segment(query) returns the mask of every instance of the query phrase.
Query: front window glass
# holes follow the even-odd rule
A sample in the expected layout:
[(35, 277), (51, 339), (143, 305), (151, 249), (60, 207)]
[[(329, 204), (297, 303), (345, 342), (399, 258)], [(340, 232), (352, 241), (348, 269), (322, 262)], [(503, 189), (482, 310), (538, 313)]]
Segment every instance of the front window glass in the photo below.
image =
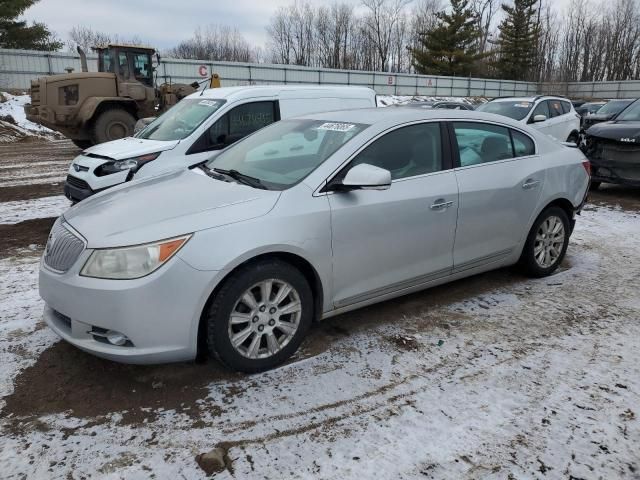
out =
[(216, 157), (206, 163), (207, 169), (235, 170), (242, 174), (257, 178), (269, 189), (283, 190), (299, 182), (320, 165), (347, 142), (367, 127), (367, 125), (319, 120), (302, 119), (280, 121), (265, 128), (226, 149)]
[(614, 101), (609, 102), (602, 107), (598, 110), (598, 114), (616, 114), (620, 112), (629, 105), (630, 105), (631, 101), (624, 100)]
[(174, 106), (151, 123), (144, 129), (135, 136), (138, 138), (166, 141), (179, 140), (186, 138), (198, 128), (203, 122), (217, 111), (225, 102), (225, 100), (210, 99), (197, 97), (184, 99)]
[(360, 164), (370, 164), (390, 171), (393, 179), (405, 178), (440, 171), (442, 167), (442, 157), (440, 127), (439, 123), (427, 123), (403, 127), (388, 133), (365, 148), (353, 161), (346, 170)]
[(534, 103), (527, 101), (515, 101), (498, 101), (485, 103), (477, 108), (477, 111), (479, 111), (501, 115), (517, 120), (521, 120), (525, 118), (530, 111)]
[(536, 107), (530, 118), (530, 122), (533, 121), (534, 117), (538, 115), (544, 115), (547, 119), (551, 117), (551, 115), (548, 102), (546, 101), (541, 101)]
[(148, 83), (151, 78), (151, 64), (150, 55), (143, 53), (137, 53), (133, 55), (134, 76), (137, 80), (143, 83)]
[(462, 167), (501, 160), (513, 158), (513, 152), (508, 128), (495, 125), (472, 122), (454, 122), (454, 128), (460, 156), (460, 163)]
[(627, 121), (640, 121), (640, 101), (636, 101), (633, 105), (631, 105), (627, 108), (618, 116), (616, 120)]
[(120, 52), (118, 56), (119, 70), (120, 75), (124, 78), (126, 79), (130, 78), (130, 73), (128, 60), (127, 55), (125, 52)]

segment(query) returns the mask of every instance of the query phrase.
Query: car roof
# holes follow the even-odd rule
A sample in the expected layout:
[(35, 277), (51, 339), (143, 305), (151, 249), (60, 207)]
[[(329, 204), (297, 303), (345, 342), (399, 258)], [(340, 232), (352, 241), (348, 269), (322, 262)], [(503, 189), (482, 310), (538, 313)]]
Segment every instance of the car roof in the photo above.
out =
[(276, 96), (283, 92), (308, 92), (312, 91), (320, 93), (324, 95), (339, 95), (343, 96), (346, 94), (351, 97), (360, 97), (369, 98), (376, 94), (371, 88), (359, 86), (333, 86), (311, 85), (251, 85), (249, 86), (238, 86), (232, 87), (210, 88), (191, 94), (186, 98), (225, 99), (229, 101), (264, 96)]
[(504, 116), (470, 110), (426, 109), (393, 109), (386, 107), (377, 108), (371, 108), (335, 111), (310, 114), (297, 117), (307, 119), (320, 120), (331, 122), (340, 122), (382, 126), (386, 127), (423, 120), (455, 120), (459, 121), (472, 120), (486, 121), (503, 124), (522, 129), (522, 123)]
[(550, 95), (539, 95), (539, 96), (505, 97), (499, 97), (495, 98), (490, 102), (508, 102), (519, 101), (523, 102), (525, 101), (534, 103), (536, 100), (549, 99), (569, 101), (570, 100), (565, 97)]

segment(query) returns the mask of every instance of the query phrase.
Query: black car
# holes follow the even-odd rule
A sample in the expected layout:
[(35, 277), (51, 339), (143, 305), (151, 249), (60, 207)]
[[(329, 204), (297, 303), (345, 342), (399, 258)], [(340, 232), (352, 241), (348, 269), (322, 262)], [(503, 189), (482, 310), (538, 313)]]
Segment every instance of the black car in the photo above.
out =
[(603, 101), (601, 102), (588, 102), (584, 103), (575, 109), (578, 114), (580, 115), (581, 119), (581, 127), (585, 117), (591, 115), (595, 114), (608, 102)]
[(596, 124), (586, 131), (585, 143), (581, 147), (592, 165), (592, 188), (598, 188), (601, 182), (620, 184), (635, 186), (640, 186), (640, 98), (616, 116), (615, 120)]
[(612, 120), (633, 102), (633, 99), (621, 99), (619, 100), (612, 100), (608, 102), (597, 111), (597, 113), (585, 116), (582, 122), (582, 127), (585, 131), (595, 124)]

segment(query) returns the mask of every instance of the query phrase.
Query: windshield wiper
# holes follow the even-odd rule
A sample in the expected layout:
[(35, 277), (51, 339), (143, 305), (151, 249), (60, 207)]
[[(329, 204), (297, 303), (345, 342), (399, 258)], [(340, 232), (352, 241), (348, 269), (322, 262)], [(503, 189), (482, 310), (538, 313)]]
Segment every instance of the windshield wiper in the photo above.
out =
[(255, 188), (268, 190), (268, 188), (262, 183), (260, 179), (242, 173), (234, 169), (227, 170), (218, 168), (214, 168), (213, 171), (221, 174), (226, 175), (240, 182)]
[(204, 164), (199, 164), (201, 165), (196, 165), (195, 168), (199, 168), (208, 176), (217, 180), (224, 181), (226, 181), (224, 176), (215, 172)]

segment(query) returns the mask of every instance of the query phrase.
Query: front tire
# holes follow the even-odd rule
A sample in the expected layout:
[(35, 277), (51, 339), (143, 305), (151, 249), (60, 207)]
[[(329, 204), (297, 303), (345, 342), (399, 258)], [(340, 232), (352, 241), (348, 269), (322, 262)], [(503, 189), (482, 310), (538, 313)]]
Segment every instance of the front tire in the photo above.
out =
[(241, 268), (227, 279), (206, 311), (207, 347), (210, 353), (231, 369), (248, 373), (258, 372), (270, 369), (284, 362), (297, 350), (310, 326), (313, 315), (313, 296), (307, 280), (295, 267), (279, 260), (265, 260)]
[(561, 208), (553, 206), (546, 209), (538, 216), (529, 233), (519, 262), (525, 273), (533, 277), (542, 277), (550, 275), (556, 270), (563, 260), (567, 250), (570, 232), (570, 223), (566, 212)]
[(119, 139), (133, 135), (136, 119), (128, 112), (120, 108), (110, 108), (100, 113), (93, 123), (92, 134), (92, 140), (97, 144)]

